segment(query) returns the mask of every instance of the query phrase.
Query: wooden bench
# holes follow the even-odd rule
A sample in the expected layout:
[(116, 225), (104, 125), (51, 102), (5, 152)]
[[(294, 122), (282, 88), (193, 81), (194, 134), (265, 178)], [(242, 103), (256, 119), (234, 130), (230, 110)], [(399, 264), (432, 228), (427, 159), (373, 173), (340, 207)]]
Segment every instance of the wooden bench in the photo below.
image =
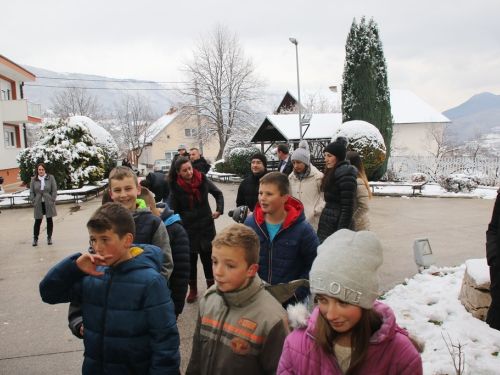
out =
[(417, 189), (421, 195), (423, 186), (428, 182), (413, 182), (415, 183), (407, 182), (389, 182), (379, 181), (375, 181), (373, 182), (369, 182), (370, 185), (373, 193), (375, 192), (375, 187), (385, 187), (383, 186), (392, 187), (400, 187), (409, 186), (412, 190), (412, 195), (415, 196), (415, 193)]
[(227, 173), (213, 173), (209, 172), (206, 176), (211, 180), (213, 181), (216, 180), (222, 182), (228, 182), (232, 180), (233, 179), (239, 177), (235, 174)]

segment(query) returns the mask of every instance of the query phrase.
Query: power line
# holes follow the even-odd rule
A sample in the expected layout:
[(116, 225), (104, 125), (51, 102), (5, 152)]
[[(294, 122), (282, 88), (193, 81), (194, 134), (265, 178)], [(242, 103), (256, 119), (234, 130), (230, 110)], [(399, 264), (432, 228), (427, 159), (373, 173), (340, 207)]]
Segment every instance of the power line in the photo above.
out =
[(63, 89), (74, 88), (72, 89), (95, 90), (105, 90), (128, 91), (178, 91), (178, 89), (166, 88), (120, 88), (100, 87), (96, 88), (94, 87), (90, 87), (68, 86), (64, 86), (42, 85), (36, 85), (24, 83), (24, 87), (43, 87)]
[(193, 82), (184, 81), (160, 82), (143, 80), (123, 79), (84, 79), (74, 78), (52, 77), (48, 77), (38, 76), (35, 78), (40, 79), (48, 79), (59, 80), (76, 81), (80, 81), (103, 82), (118, 82), (141, 83), (146, 83), (167, 84), (180, 84), (191, 83)]

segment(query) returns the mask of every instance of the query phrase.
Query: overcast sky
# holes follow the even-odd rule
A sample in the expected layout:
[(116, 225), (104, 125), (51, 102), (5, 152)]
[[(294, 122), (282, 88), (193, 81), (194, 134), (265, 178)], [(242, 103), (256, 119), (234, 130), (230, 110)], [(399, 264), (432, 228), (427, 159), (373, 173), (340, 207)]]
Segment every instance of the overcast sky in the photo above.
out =
[(182, 79), (178, 71), (183, 56), (188, 55), (196, 39), (220, 22), (237, 33), (247, 53), (256, 62), (259, 74), (268, 80), (268, 92), (283, 93), (288, 89), (296, 89), (295, 47), (287, 38), (294, 37), (298, 39), (301, 88), (318, 89), (341, 83), (345, 53), (345, 41), (353, 19), (359, 20), (361, 16), (372, 17), (378, 24), (388, 66), (390, 89), (409, 89), (441, 112), (459, 105), (474, 95), (483, 92), (500, 93), (500, 0), (462, 0), (378, 1), (368, 0), (345, 2), (330, 0), (289, 1), (273, 0), (232, 1), (226, 0), (201, 1), (129, 0), (22, 0), (0, 5), (0, 53), (14, 62), (55, 71), (94, 74), (110, 77), (170, 81)]

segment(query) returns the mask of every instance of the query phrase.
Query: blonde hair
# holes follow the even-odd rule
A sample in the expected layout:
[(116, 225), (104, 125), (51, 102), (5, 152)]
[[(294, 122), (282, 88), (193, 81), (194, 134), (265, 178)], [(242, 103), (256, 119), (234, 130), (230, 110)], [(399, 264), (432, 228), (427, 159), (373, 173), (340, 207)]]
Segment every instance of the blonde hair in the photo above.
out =
[(358, 175), (363, 181), (365, 185), (368, 192), (369, 198), (370, 200), (372, 197), (372, 193), (369, 184), (368, 180), (363, 163), (361, 157), (357, 152), (353, 151), (348, 151), (346, 155), (346, 160), (350, 161), (351, 165), (355, 166), (358, 171)]
[(109, 183), (111, 186), (111, 180), (122, 180), (125, 178), (130, 177), (134, 179), (136, 187), (138, 187), (138, 180), (136, 175), (132, 169), (128, 167), (122, 166), (117, 166), (110, 172), (109, 177)]
[(156, 202), (154, 198), (153, 193), (147, 188), (143, 186), (141, 187), (141, 191), (137, 198), (138, 199), (143, 199), (148, 207), (150, 205), (154, 207), (156, 206)]
[(256, 233), (250, 228), (242, 224), (233, 224), (218, 233), (212, 242), (212, 247), (220, 247), (224, 246), (234, 248), (243, 248), (245, 260), (249, 266), (253, 264), (258, 264), (260, 249), (260, 242)]

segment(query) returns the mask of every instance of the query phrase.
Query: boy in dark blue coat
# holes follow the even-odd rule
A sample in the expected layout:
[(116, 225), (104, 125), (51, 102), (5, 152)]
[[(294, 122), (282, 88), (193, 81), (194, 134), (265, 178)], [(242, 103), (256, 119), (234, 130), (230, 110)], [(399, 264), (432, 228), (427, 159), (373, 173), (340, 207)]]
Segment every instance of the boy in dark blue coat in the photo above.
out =
[(188, 287), (190, 272), (190, 253), (189, 238), (187, 233), (182, 224), (180, 215), (176, 214), (166, 205), (164, 211), (160, 212), (156, 207), (156, 203), (152, 193), (147, 188), (143, 187), (138, 198), (144, 200), (146, 206), (149, 207), (152, 213), (160, 218), (165, 225), (168, 233), (174, 266), (171, 276), (168, 281), (169, 288), (171, 293), (171, 298), (175, 307), (175, 312), (177, 317), (182, 313), (185, 303)]
[(155, 246), (131, 247), (134, 240), (135, 226), (131, 212), (120, 204), (108, 203), (99, 208), (92, 216), (87, 224), (91, 244), (96, 254), (76, 254), (67, 258), (52, 268), (40, 284), (40, 293), (43, 301), (52, 304), (68, 302), (82, 302), (85, 350), (82, 374), (94, 374), (98, 373), (121, 374), (135, 373), (140, 374), (178, 374), (180, 362), (178, 329), (176, 325), (173, 305), (170, 299), (168, 287), (165, 279), (160, 273), (163, 257), (162, 251)]
[[(310, 270), (313, 262), (316, 257), (319, 240), (313, 228), (305, 219), (304, 208), (301, 202), (289, 195), (290, 187), (288, 177), (280, 172), (271, 172), (261, 178), (259, 190), (259, 200), (252, 215), (245, 220), (244, 224), (252, 228), (259, 235), (260, 247), (259, 268), (258, 273), (261, 279), (272, 285), (288, 282), (299, 279), (308, 279)], [(302, 301), (306, 302), (309, 295), (309, 287), (299, 287), (292, 298), (284, 303), (283, 307)]]

